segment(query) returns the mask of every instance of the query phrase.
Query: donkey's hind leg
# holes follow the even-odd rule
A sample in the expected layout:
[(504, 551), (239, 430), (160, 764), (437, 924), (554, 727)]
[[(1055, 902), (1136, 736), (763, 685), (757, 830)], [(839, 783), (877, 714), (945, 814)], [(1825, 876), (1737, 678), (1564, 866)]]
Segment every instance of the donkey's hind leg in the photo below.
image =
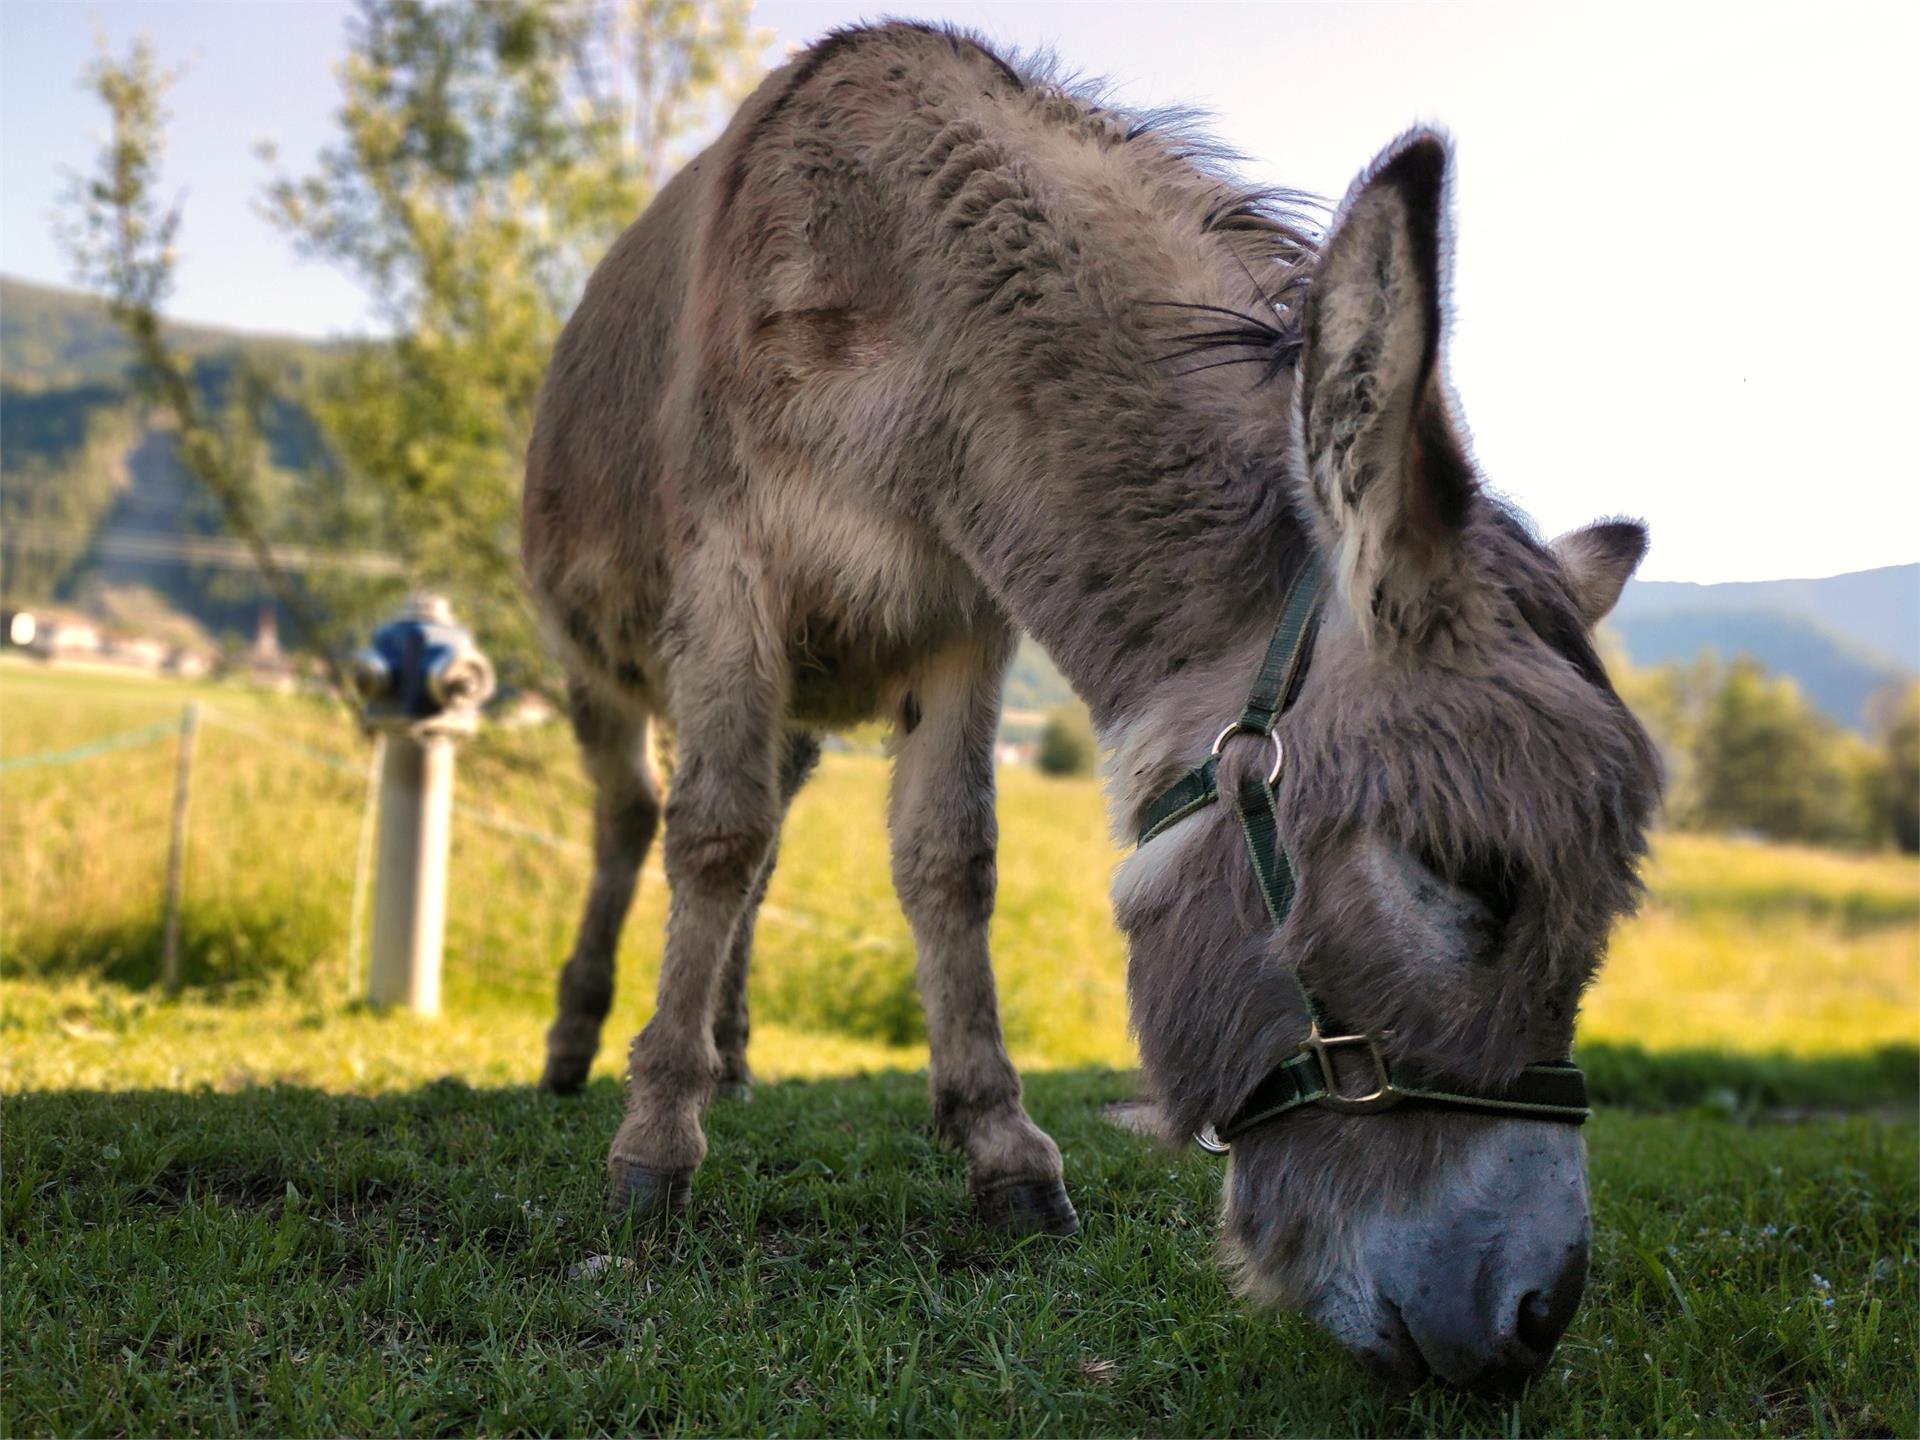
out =
[(650, 1216), (681, 1207), (690, 1199), (690, 1177), (707, 1153), (700, 1117), (715, 1094), (721, 1067), (712, 1027), (719, 982), (736, 931), (773, 842), (780, 811), (778, 754), (783, 703), (781, 657), (753, 623), (758, 613), (750, 595), (707, 594), (708, 611), (680, 623), (686, 646), (675, 661), (671, 717), (678, 747), (666, 808), (665, 861), (670, 893), (668, 923), (654, 1015), (631, 1045), (628, 1110), (610, 1148), (608, 1162), (615, 1207)]
[[(719, 1095), (743, 1099), (750, 1091), (752, 1075), (745, 1055), (750, 1031), (747, 985), (759, 909), (765, 897), (778, 856), (778, 839), (776, 835), (735, 931), (721, 978), (714, 1020), (714, 1041), (720, 1057)], [(786, 808), (819, 762), (820, 742), (813, 733), (795, 730), (788, 733), (781, 756), (779, 782), (782, 824)]]
[(1010, 633), (998, 629), (931, 658), (915, 677), (899, 723), (889, 812), (894, 883), (915, 938), (919, 987), (927, 1021), (935, 1130), (968, 1157), (970, 1186), (983, 1219), (1016, 1232), (1073, 1233), (1079, 1223), (1063, 1186), (1060, 1151), (1022, 1108), (1020, 1080), (1004, 1048), (987, 940), (996, 882), (993, 750), (1003, 675), (1013, 647)]
[(612, 1002), (617, 945), (635, 891), (637, 876), (661, 818), (659, 793), (646, 756), (647, 723), (643, 714), (597, 698), (581, 684), (570, 688), (571, 717), (586, 769), (595, 786), (594, 874), (575, 944), (559, 980), (557, 1016), (547, 1036), (547, 1058), (540, 1086), (565, 1095), (582, 1088), (598, 1047), (603, 1022)]

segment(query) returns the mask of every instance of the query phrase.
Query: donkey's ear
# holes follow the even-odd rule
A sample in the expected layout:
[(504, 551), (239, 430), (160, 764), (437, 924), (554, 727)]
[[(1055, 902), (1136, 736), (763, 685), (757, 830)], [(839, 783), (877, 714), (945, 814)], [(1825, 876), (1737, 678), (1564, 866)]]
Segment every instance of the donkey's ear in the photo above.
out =
[(1613, 609), (1627, 582), (1647, 551), (1649, 538), (1645, 524), (1631, 520), (1610, 520), (1594, 524), (1555, 539), (1550, 547), (1565, 572), (1571, 593), (1587, 627), (1593, 627)]
[(1460, 577), (1456, 544), (1476, 490), (1473, 468), (1453, 426), (1441, 363), (1447, 269), (1447, 143), (1432, 131), (1416, 130), (1385, 150), (1351, 188), (1335, 221), (1306, 301), (1303, 348), (1294, 397), (1295, 449), (1303, 471), (1307, 501), (1363, 630), (1379, 638), (1419, 636)]

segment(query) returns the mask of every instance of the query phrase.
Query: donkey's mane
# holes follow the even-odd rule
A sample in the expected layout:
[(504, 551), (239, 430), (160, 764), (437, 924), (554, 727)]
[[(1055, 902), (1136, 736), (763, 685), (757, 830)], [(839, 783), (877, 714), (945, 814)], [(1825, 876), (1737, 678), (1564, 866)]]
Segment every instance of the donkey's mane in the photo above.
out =
[(1064, 103), (1073, 112), (1066, 124), (1097, 123), (1104, 143), (1140, 149), (1186, 170), (1197, 183), (1183, 189), (1200, 210), (1201, 229), (1226, 237), (1231, 253), (1264, 303), (1260, 310), (1154, 302), (1193, 313), (1194, 330), (1170, 336), (1175, 348), (1159, 358), (1164, 363), (1190, 362), (1182, 372), (1255, 363), (1266, 382), (1291, 369), (1302, 348), (1301, 318), (1307, 287), (1319, 260), (1321, 235), (1332, 206), (1311, 191), (1249, 183), (1240, 172), (1247, 158), (1208, 131), (1209, 113), (1195, 106), (1177, 105), (1135, 109), (1114, 102), (1112, 81), (1067, 69), (1051, 49), (1002, 52), (965, 27), (889, 18), (880, 24), (837, 27), (811, 48), (759, 122), (764, 127), (806, 83), (837, 55), (886, 30), (911, 30), (942, 38), (956, 54), (979, 53), (1035, 107)]
[(1123, 144), (1153, 144), (1164, 156), (1188, 168), (1203, 182), (1195, 195), (1203, 201), (1202, 229), (1229, 237), (1232, 252), (1265, 304), (1261, 312), (1163, 302), (1166, 306), (1194, 311), (1196, 330), (1172, 337), (1181, 347), (1160, 358), (1166, 363), (1191, 361), (1185, 372), (1242, 364), (1260, 364), (1264, 383), (1291, 369), (1302, 348), (1301, 318), (1308, 285), (1319, 260), (1324, 222), (1333, 209), (1324, 198), (1303, 189), (1249, 183), (1240, 172), (1248, 158), (1218, 139), (1208, 128), (1213, 116), (1201, 107), (1179, 104), (1135, 110), (1114, 102), (1112, 81), (1067, 70), (1052, 51), (1015, 52), (1004, 58), (978, 37), (956, 27), (941, 27), (951, 43), (972, 45), (1020, 76), (1025, 88), (1053, 92), (1082, 108), (1088, 116), (1109, 116), (1119, 127)]

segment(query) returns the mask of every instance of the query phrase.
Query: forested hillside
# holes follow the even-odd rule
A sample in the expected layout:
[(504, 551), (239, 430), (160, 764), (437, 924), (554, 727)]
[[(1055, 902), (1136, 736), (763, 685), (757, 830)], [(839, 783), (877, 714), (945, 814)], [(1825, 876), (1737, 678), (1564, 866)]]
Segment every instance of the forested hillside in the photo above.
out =
[[(93, 384), (123, 387), (133, 351), (98, 299), (86, 294), (0, 276), (0, 381), (10, 391), (66, 391)], [(308, 340), (188, 324), (168, 324), (167, 337), (180, 351), (197, 359), (243, 353), (256, 358), (309, 361), (327, 353), (328, 347)]]
[[(1635, 665), (1650, 666), (1689, 661), (1706, 650), (1726, 661), (1745, 654), (1772, 671), (1792, 677), (1816, 708), (1840, 724), (1859, 731), (1869, 728), (1873, 698), (1913, 673), (1912, 667), (1869, 649), (1817, 619), (1785, 609), (1695, 608), (1640, 610), (1625, 603), (1610, 621)], [(1916, 579), (1915, 605), (1920, 605), (1920, 567), (1908, 567)], [(1834, 584), (1858, 577), (1842, 575), (1813, 585)]]
[[(218, 509), (177, 463), (171, 434), (140, 401), (132, 372), (132, 351), (98, 300), (76, 293), (0, 278), (0, 592), (7, 607), (88, 600), (103, 591), (142, 587), (211, 630), (244, 629), (252, 620), (259, 593), (249, 578), (159, 559), (103, 554), (97, 540), (103, 533), (171, 536), (216, 534), (221, 528)], [(274, 392), (293, 394), (329, 355), (325, 347), (279, 337), (246, 335), (201, 326), (169, 327), (169, 337), (193, 362), (195, 384), (210, 411), (237, 404), (243, 366), (272, 376)], [(296, 403), (269, 393), (258, 404), (264, 520), (274, 534), (300, 531), (302, 489), (329, 483), (325, 444), (313, 419)]]

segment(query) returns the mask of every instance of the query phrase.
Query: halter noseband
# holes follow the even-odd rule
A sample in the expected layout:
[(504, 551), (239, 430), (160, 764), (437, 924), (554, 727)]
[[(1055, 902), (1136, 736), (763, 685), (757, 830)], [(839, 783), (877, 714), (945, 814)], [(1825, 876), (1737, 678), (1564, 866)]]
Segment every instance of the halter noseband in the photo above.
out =
[[(1468, 1089), (1387, 1058), (1379, 1033), (1339, 1033), (1296, 969), (1292, 972), (1305, 1004), (1310, 1028), (1295, 1053), (1275, 1066), (1232, 1114), (1194, 1137), (1204, 1149), (1224, 1154), (1233, 1139), (1303, 1106), (1317, 1104), (1342, 1113), (1375, 1113), (1406, 1101), (1579, 1125), (1591, 1115), (1583, 1073), (1571, 1063), (1529, 1065), (1505, 1087)], [(1231, 797), (1263, 899), (1276, 932), (1284, 925), (1295, 896), (1294, 871), (1280, 837), (1276, 792), (1286, 753), (1274, 727), (1296, 698), (1307, 670), (1318, 620), (1322, 586), (1319, 559), (1311, 554), (1292, 582), (1246, 707), (1216, 738), (1205, 761), (1184, 774), (1146, 808), (1137, 844), (1143, 845), (1188, 816), (1222, 798), (1217, 765), (1225, 742), (1238, 732), (1263, 736), (1273, 745), (1273, 761), (1266, 776), (1251, 773), (1241, 780)], [(1372, 1088), (1360, 1094), (1341, 1089), (1333, 1053), (1364, 1046), (1372, 1064)]]

